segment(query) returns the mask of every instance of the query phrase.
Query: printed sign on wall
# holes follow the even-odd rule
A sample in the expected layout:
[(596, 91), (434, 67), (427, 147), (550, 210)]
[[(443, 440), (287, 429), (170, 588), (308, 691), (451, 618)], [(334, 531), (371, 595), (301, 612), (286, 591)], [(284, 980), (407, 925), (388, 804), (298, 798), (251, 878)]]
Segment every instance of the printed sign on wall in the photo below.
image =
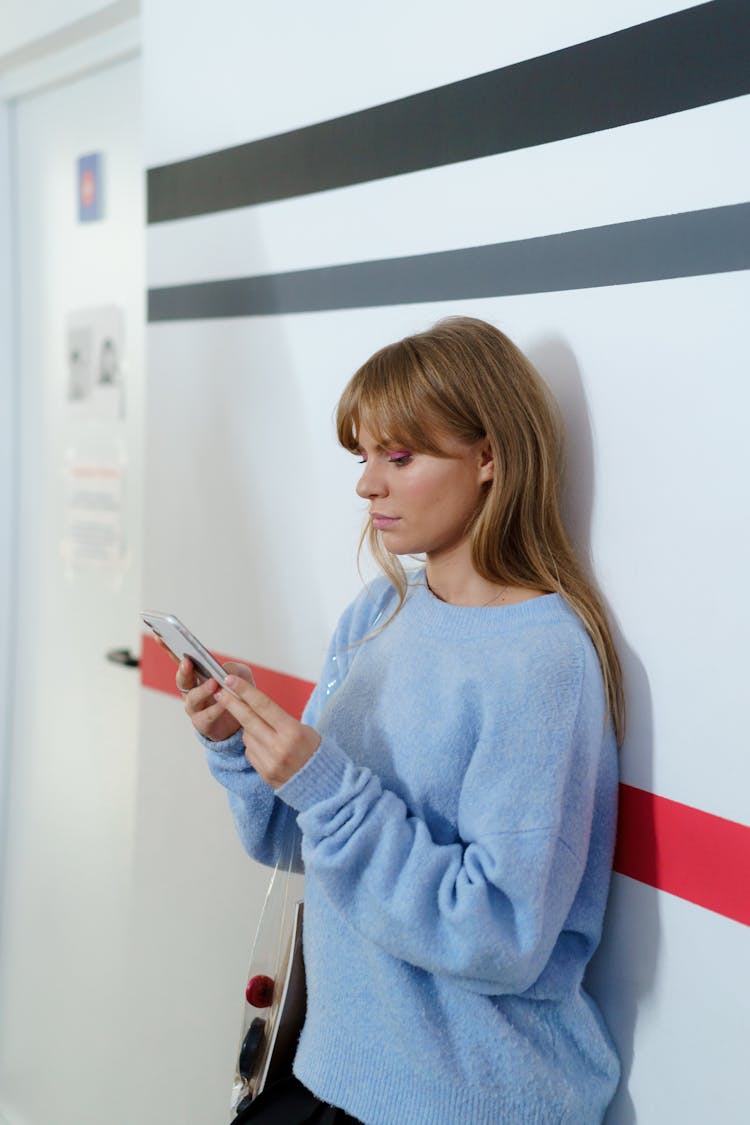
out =
[(93, 569), (114, 573), (121, 571), (125, 562), (124, 495), (124, 466), (114, 463), (79, 460), (71, 450), (68, 457), (65, 478), (65, 522), (62, 552), (69, 578)]
[(77, 163), (77, 182), (78, 216), (79, 222), (89, 222), (104, 219), (103, 176), (103, 155), (99, 153), (93, 153), (79, 157)]
[(124, 417), (123, 355), (124, 325), (122, 310), (112, 305), (77, 311), (68, 315), (67, 346), (67, 401), (70, 416), (117, 420)]

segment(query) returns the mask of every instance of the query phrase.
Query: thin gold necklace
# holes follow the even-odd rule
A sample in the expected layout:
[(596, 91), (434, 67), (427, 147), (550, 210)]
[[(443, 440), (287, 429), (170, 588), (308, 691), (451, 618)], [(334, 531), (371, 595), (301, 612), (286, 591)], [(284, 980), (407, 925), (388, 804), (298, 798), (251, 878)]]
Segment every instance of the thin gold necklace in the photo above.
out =
[[(501, 588), (500, 593), (495, 595), (488, 601), (475, 608), (485, 608), (489, 606), (494, 602), (504, 598), (508, 591), (509, 587), (506, 585)], [(437, 599), (446, 604), (453, 604), (447, 602), (447, 600), (437, 593), (430, 585), (425, 574), (425, 581), (427, 588)]]

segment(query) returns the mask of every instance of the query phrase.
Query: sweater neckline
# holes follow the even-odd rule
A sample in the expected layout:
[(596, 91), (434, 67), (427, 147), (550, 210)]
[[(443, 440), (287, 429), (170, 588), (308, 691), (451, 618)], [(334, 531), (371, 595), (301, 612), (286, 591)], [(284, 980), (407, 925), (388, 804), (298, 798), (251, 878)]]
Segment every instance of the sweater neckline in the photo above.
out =
[(407, 598), (413, 612), (426, 628), (433, 631), (466, 634), (467, 632), (478, 633), (496, 632), (514, 628), (523, 623), (541, 624), (566, 617), (573, 612), (559, 593), (546, 594), (521, 602), (508, 605), (472, 606), (455, 605), (441, 600), (427, 586), (425, 569), (423, 567), (408, 574), (408, 587)]

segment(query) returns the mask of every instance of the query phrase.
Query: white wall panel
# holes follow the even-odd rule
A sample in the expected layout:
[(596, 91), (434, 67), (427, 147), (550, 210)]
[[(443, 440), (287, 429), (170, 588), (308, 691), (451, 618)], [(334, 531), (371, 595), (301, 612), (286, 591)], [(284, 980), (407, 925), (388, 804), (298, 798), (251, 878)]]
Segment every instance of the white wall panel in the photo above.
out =
[(623, 1066), (623, 1080), (607, 1120), (618, 1125), (659, 1125), (663, 1123), (720, 1121), (724, 1125), (742, 1125), (748, 1112), (744, 1076), (747, 1037), (750, 1024), (750, 1003), (737, 969), (748, 961), (748, 930), (716, 914), (616, 874), (613, 879), (605, 937), (595, 958), (591, 984), (617, 1041)]

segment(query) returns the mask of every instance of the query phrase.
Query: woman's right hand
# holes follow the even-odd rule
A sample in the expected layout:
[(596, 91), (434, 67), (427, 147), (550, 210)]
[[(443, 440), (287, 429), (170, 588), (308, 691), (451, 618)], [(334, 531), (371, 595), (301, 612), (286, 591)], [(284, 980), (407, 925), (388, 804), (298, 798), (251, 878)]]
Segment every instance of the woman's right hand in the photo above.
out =
[[(176, 678), (177, 687), (184, 696), (184, 708), (194, 727), (200, 734), (212, 741), (219, 742), (237, 733), (242, 727), (233, 715), (214, 699), (214, 694), (219, 691), (221, 685), (213, 678), (199, 684), (192, 662), (187, 657), (179, 662)], [(244, 665), (229, 661), (224, 666), (225, 670), (254, 684), (254, 680), (250, 668)]]

